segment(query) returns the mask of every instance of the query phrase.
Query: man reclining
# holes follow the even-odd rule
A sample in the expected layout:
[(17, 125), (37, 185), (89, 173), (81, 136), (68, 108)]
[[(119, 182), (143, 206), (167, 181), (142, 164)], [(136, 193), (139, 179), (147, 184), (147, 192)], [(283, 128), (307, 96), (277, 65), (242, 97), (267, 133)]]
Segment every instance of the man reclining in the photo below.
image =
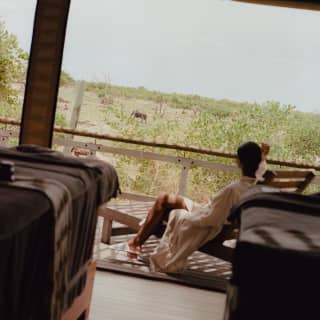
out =
[(163, 272), (179, 272), (183, 271), (188, 256), (218, 235), (227, 221), (227, 217), (231, 208), (239, 202), (240, 198), (248, 189), (251, 185), (256, 184), (257, 174), (261, 175), (260, 171), (264, 169), (261, 166), (269, 150), (269, 146), (263, 143), (261, 148), (258, 144), (252, 142), (246, 142), (239, 147), (237, 151), (237, 163), (241, 171), (242, 175), (240, 179), (229, 184), (212, 196), (211, 200), (204, 206), (194, 204), (191, 200), (181, 196), (166, 193), (159, 195), (137, 234), (128, 244), (131, 251), (139, 253), (143, 244), (149, 237), (152, 233), (162, 238), (158, 246), (154, 252), (150, 255), (150, 263), (152, 270)]

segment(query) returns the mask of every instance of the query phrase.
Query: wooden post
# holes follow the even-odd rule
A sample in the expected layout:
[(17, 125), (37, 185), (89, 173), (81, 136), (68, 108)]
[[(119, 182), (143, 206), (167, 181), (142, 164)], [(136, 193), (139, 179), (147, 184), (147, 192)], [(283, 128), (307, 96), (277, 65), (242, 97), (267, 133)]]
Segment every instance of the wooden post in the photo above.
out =
[[(70, 119), (69, 128), (73, 130), (75, 130), (77, 126), (80, 114), (81, 108), (83, 102), (83, 98), (85, 89), (85, 81), (79, 81), (78, 83), (76, 97), (73, 105), (72, 114)], [(64, 149), (64, 153), (69, 153), (71, 152), (71, 148), (69, 147), (65, 147)], [(72, 134), (71, 139), (73, 139), (73, 135)]]
[(20, 134), (20, 144), (34, 144), (47, 147), (51, 147), (56, 108), (57, 96), (59, 86), (60, 74), (64, 44), (66, 26), (70, 4), (70, 0), (38, 0), (36, 10), (30, 56), (28, 68), (25, 94), (23, 106), (22, 118)]
[(186, 192), (187, 186), (187, 176), (188, 178), (189, 167), (187, 166), (183, 166), (181, 173), (179, 184), (179, 188), (178, 193), (179, 195), (184, 196)]
[(74, 130), (76, 129), (80, 114), (85, 88), (85, 81), (81, 81), (78, 83), (76, 99), (74, 103), (71, 117), (70, 121), (69, 128)]

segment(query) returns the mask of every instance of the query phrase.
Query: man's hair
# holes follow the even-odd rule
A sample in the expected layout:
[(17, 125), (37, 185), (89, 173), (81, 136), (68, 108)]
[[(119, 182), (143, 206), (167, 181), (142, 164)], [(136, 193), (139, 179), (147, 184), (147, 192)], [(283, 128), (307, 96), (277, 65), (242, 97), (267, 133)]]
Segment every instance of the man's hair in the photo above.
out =
[(239, 160), (242, 165), (243, 174), (247, 176), (254, 177), (257, 170), (262, 159), (262, 152), (260, 146), (254, 142), (249, 141), (240, 145), (237, 151), (237, 155)]

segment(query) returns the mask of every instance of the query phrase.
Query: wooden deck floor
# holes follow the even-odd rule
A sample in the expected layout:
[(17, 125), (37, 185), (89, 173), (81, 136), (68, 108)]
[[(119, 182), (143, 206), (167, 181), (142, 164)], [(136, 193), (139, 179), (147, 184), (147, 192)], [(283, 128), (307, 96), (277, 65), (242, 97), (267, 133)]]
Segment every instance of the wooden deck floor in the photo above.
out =
[[(168, 320), (222, 320), (226, 295), (222, 293), (194, 288), (169, 282), (146, 279), (135, 277), (104, 271), (97, 271), (96, 274), (91, 305), (89, 320)], [(102, 219), (100, 219), (97, 228), (96, 239), (95, 254), (99, 256), (98, 252), (101, 248), (101, 243)]]
[(92, 303), (91, 302), (90, 320), (162, 320), (222, 320), (225, 300), (225, 294), (216, 292), (192, 288), (172, 283), (154, 281), (101, 271), (97, 271), (95, 280)]

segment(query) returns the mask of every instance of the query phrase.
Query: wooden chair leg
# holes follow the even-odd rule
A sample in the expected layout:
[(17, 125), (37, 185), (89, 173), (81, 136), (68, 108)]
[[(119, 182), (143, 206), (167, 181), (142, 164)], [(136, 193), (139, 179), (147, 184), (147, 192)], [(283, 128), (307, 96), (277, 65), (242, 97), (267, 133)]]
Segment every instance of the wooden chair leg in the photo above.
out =
[(103, 225), (102, 233), (101, 242), (108, 244), (110, 244), (110, 240), (112, 231), (112, 219), (104, 218)]
[(86, 283), (85, 287), (80, 295), (76, 297), (69, 309), (68, 308), (62, 316), (60, 320), (81, 320), (88, 319), (90, 307), (92, 296), (94, 282), (94, 278), (96, 270), (96, 261), (91, 261), (88, 266), (87, 271), (87, 276)]
[(199, 251), (203, 252), (229, 262), (232, 262), (233, 253), (234, 249), (227, 247), (224, 246), (220, 243), (214, 243), (210, 242), (208, 243), (199, 249)]
[(224, 246), (223, 244), (225, 240), (229, 240), (235, 237), (236, 237), (236, 226), (235, 224), (233, 225), (224, 225), (222, 231), (218, 234), (216, 238), (212, 239), (199, 249), (199, 251), (203, 252), (216, 257), (222, 259), (226, 261), (232, 262), (233, 252), (234, 249)]

